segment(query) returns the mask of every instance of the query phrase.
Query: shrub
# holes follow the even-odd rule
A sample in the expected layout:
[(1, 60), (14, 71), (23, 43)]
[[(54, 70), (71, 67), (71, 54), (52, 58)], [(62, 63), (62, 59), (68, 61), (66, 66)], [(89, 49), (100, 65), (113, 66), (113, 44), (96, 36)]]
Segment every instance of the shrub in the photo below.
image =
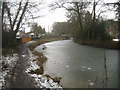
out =
[(14, 31), (10, 31), (8, 32), (3, 30), (2, 33), (2, 48), (13, 48), (17, 46), (17, 44), (16, 35)]

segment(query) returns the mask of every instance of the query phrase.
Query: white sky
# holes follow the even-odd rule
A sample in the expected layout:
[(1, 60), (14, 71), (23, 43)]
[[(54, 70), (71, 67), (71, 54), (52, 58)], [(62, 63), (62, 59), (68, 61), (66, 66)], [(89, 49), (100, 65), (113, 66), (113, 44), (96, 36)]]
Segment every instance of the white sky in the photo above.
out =
[[(41, 12), (44, 16), (41, 17), (34, 21), (36, 22), (44, 28), (46, 28), (44, 29), (48, 32), (49, 31), (50, 32), (52, 28), (52, 24), (55, 22), (60, 22), (67, 21), (67, 19), (65, 15), (66, 14), (65, 9), (62, 9), (50, 10), (51, 9), (47, 6), (50, 4), (55, 1), (57, 0), (44, 0), (44, 5), (43, 3), (44, 7), (41, 11), (40, 14)], [(106, 15), (106, 18), (114, 18), (114, 13), (110, 12), (109, 11)], [(107, 3), (114, 2), (118, 0), (103, 0)], [(28, 28), (27, 27), (26, 32), (29, 32), (30, 30), (30, 28)]]

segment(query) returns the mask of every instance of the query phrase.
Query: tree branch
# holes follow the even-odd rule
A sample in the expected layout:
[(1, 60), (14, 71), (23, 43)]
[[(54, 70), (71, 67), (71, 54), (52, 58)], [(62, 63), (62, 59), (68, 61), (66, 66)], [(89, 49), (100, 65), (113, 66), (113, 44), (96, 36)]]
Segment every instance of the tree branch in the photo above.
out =
[(13, 30), (17, 19), (20, 11), (21, 10), (21, 6), (22, 0), (21, 0), (19, 4), (19, 7), (16, 14), (13, 24), (12, 30)]
[(17, 26), (15, 30), (15, 33), (17, 33), (21, 22), (22, 22), (22, 19), (25, 12), (28, 5), (29, 0), (26, 1), (28, 2), (26, 2), (23, 10), (21, 15), (17, 24)]

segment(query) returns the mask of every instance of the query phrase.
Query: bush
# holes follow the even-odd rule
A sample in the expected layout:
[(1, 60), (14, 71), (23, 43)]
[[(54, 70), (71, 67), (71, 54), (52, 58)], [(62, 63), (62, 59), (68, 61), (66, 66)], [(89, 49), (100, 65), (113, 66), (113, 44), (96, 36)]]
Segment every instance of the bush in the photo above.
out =
[(2, 48), (13, 48), (17, 46), (17, 44), (16, 35), (14, 31), (10, 31), (8, 32), (3, 30), (2, 33)]

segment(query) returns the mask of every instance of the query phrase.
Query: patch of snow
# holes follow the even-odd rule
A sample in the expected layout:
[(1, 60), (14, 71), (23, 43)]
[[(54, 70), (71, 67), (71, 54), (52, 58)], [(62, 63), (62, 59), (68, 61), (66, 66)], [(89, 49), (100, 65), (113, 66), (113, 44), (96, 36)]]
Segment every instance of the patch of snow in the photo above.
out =
[(89, 84), (92, 86), (95, 84), (91, 82)]
[(36, 61), (33, 62), (33, 61), (28, 62), (30, 63), (30, 65), (27, 69), (26, 71), (27, 73), (31, 71), (31, 70), (35, 70), (40, 68), (36, 63)]
[(18, 54), (13, 54), (13, 56), (9, 56), (1, 58), (3, 59), (2, 63), (4, 63), (4, 67), (6, 65), (9, 69), (14, 67), (16, 63), (18, 58), (17, 55)]
[(4, 57), (3, 55), (2, 60), (0, 60), (0, 65), (1, 63), (0, 70), (0, 88), (1, 90), (3, 85), (4, 86), (6, 81), (5, 80), (6, 75), (10, 72), (11, 69), (15, 67), (16, 64), (18, 59), (17, 54), (14, 54), (11, 56)]
[(16, 39), (20, 39), (20, 37), (16, 37)]
[(116, 42), (120, 41), (119, 39), (113, 39), (113, 41), (118, 41)]
[(23, 58), (27, 56), (26, 55), (22, 55)]
[(48, 78), (44, 76), (43, 76), (40, 78), (36, 77), (35, 79), (38, 84), (38, 85), (42, 85), (42, 87), (49, 88), (62, 88), (61, 85), (60, 85), (52, 80), (51, 78)]
[(35, 70), (40, 68), (37, 63), (36, 61), (32, 61), (38, 58), (37, 57), (36, 55), (35, 57), (29, 49), (28, 51), (30, 55), (29, 59), (30, 59), (28, 63), (30, 64), (30, 65), (25, 72), (27, 72), (27, 73), (31, 71), (31, 70)]

